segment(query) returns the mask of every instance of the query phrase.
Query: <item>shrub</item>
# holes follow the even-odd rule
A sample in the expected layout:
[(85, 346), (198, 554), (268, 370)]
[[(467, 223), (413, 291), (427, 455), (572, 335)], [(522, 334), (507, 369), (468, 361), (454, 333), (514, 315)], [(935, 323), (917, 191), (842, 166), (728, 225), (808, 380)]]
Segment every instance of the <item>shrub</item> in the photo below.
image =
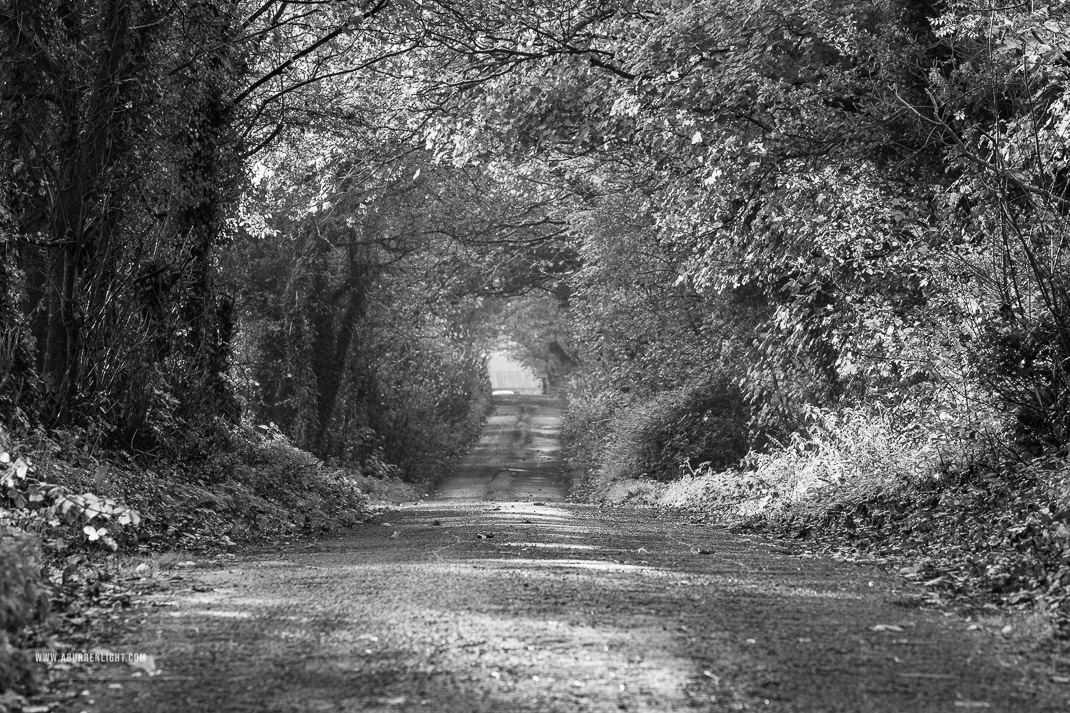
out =
[(747, 426), (750, 414), (739, 389), (726, 378), (692, 384), (661, 393), (651, 398), (622, 403), (620, 396), (599, 396), (581, 405), (570, 405), (566, 438), (576, 443), (575, 433), (602, 433), (600, 442), (586, 434), (573, 448), (575, 455), (598, 465), (592, 486), (599, 490), (615, 482), (638, 479), (667, 482), (693, 472), (702, 463), (711, 468), (722, 469), (736, 464), (746, 455), (749, 443)]
[(888, 412), (873, 407), (866, 409), (847, 409), (823, 412), (808, 434), (797, 434), (784, 446), (766, 453), (751, 454), (746, 463), (756, 476), (787, 501), (801, 501), (830, 486), (846, 488), (860, 498), (879, 489), (895, 488), (938, 473), (942, 454), (933, 444), (908, 431), (897, 428)]
[(612, 421), (617, 411), (628, 405), (628, 398), (618, 391), (599, 389), (584, 385), (583, 382), (575, 381), (568, 386), (566, 403), (563, 413), (561, 437), (568, 456), (575, 461), (583, 463), (596, 463), (606, 445), (606, 438), (609, 433)]
[(1048, 315), (1023, 315), (1015, 320), (999, 317), (990, 319), (982, 325), (985, 338), (972, 356), (982, 380), (992, 390), (1000, 396), (1003, 407), (1014, 414), (1017, 446), (1037, 456), (1047, 450), (1066, 449), (1070, 439), (1070, 385), (1066, 367), (1066, 353), (1070, 327)]
[[(955, 473), (962, 473), (986, 462), (992, 448), (989, 442), (976, 436), (977, 428), (957, 423), (944, 423), (940, 417), (953, 418), (944, 414), (932, 415), (930, 423), (917, 422), (915, 410), (908, 419), (898, 412), (876, 406), (861, 408), (844, 408), (814, 411), (811, 428), (764, 452), (751, 451), (736, 468), (721, 469), (712, 463), (703, 463), (685, 488), (666, 491), (661, 497), (662, 504), (692, 506), (703, 502), (742, 516), (764, 516), (787, 511), (815, 514), (833, 509), (845, 503), (859, 503), (878, 496), (926, 487)], [(973, 438), (962, 435), (968, 431)]]
[(87, 492), (78, 495), (65, 486), (41, 481), (31, 475), (33, 470), (29, 462), (21, 458), (13, 459), (6, 450), (0, 450), (0, 504), (10, 504), (13, 509), (9, 513), (9, 518), (35, 532), (67, 527), (86, 542), (100, 542), (114, 551), (118, 546), (115, 536), (118, 530), (128, 526), (137, 526), (140, 521), (139, 513), (111, 499)]
[(41, 554), (37, 540), (29, 534), (8, 526), (0, 525), (0, 630), (13, 632), (30, 623), (42, 612), (47, 600), (40, 578)]
[(47, 609), (48, 598), (41, 577), (41, 552), (36, 538), (11, 527), (0, 525), (0, 692), (11, 689), (24, 693), (31, 691), (36, 685), (27, 662), (11, 643), (10, 636), (43, 616)]

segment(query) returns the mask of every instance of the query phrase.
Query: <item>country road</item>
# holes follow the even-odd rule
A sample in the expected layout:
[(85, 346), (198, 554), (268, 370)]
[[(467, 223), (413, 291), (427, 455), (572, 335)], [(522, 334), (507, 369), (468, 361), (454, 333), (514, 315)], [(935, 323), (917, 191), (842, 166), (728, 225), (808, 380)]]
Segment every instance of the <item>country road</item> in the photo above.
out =
[(602, 509), (567, 502), (556, 437), (559, 419), (554, 402), (537, 396), (502, 399), (482, 441), (435, 499), (399, 507), (337, 538), (186, 567), (180, 583), (136, 606), (143, 622), (107, 645), (113, 650), (151, 653), (159, 675), (134, 679), (128, 666), (101, 667), (91, 678), (67, 683), (86, 692), (64, 711), (195, 712), (432, 711), (436, 712), (723, 711), (843, 712), (1064, 711), (1070, 709), (1067, 688), (1050, 682), (1050, 672), (1018, 656), (1011, 643), (985, 628), (970, 630), (963, 619), (919, 608), (908, 585), (874, 568), (794, 555), (773, 542), (646, 510)]

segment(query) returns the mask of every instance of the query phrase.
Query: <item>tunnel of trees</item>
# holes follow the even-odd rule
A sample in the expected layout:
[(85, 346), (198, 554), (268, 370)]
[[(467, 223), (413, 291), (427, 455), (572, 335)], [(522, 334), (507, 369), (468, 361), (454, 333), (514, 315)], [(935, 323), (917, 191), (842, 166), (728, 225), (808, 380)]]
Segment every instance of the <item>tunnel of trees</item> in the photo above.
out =
[(297, 444), (326, 459), (359, 464), (374, 458), (414, 473), (433, 454), (457, 449), (477, 432), (489, 398), (484, 354), (505, 333), (568, 402), (574, 424), (610, 424), (592, 454), (617, 436), (635, 445), (617, 459), (651, 479), (675, 477), (680, 463), (719, 469), (828, 424), (861, 423), (912, 432), (951, 459), (982, 441), (1030, 457), (1065, 449), (1070, 421), (1070, 306), (1067, 255), (1070, 18), (1057, 2), (994, 7), (981, 2), (520, 0), (497, 3), (443, 0), (0, 0), (0, 414), (8, 430), (63, 429), (152, 459), (203, 452), (238, 423), (274, 424)]
[(323, 533), (368, 519), (369, 499), (399, 487), (410, 501), (433, 488), (477, 438), (493, 405), (486, 355), (508, 346), (563, 404), (563, 460), (578, 499), (702, 508), (702, 522), (731, 522), (911, 563), (908, 574), (933, 589), (1042, 611), (1070, 637), (1070, 15), (1067, 3), (965, 0), (0, 0), (0, 692), (10, 683), (9, 641), (53, 602), (69, 604), (109, 589), (77, 571), (93, 548), (208, 550)]

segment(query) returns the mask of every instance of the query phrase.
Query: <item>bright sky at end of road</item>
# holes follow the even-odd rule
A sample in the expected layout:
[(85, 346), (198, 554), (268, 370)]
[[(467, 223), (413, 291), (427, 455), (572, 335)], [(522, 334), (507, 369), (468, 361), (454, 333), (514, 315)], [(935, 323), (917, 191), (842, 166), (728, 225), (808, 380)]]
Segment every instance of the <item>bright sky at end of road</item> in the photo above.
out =
[(529, 368), (502, 352), (495, 352), (490, 355), (488, 365), (488, 372), (493, 391), (501, 391), (506, 390), (518, 393), (535, 394), (542, 394), (542, 380)]

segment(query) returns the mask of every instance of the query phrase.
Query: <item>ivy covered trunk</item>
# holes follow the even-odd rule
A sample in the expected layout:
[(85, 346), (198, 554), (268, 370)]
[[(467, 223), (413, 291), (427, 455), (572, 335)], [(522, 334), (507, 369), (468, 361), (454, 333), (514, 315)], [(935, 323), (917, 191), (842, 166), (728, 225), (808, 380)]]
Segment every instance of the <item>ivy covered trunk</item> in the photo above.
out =
[(177, 174), (180, 205), (176, 215), (177, 239), (182, 240), (186, 268), (184, 276), (181, 310), (186, 329), (185, 348), (189, 383), (184, 399), (194, 411), (205, 410), (238, 415), (226, 381), (233, 329), (233, 304), (229, 297), (217, 294), (213, 279), (217, 249), (226, 239), (227, 210), (236, 206), (242, 162), (231, 97), (236, 96), (240, 71), (234, 36), (238, 31), (236, 14), (239, 4), (206, 0), (193, 1), (186, 16), (187, 32), (199, 39), (190, 49), (182, 82), (189, 101), (185, 128), (179, 139)]
[[(15, 345), (0, 377), (4, 397), (19, 400), (24, 416), (52, 425), (92, 426), (100, 435), (149, 446), (177, 418), (199, 413), (201, 395), (211, 394), (211, 410), (236, 416), (225, 383), (230, 337), (230, 305), (213, 288), (214, 250), (224, 239), (226, 210), (239, 191), (241, 159), (230, 101), (242, 79), (233, 36), (239, 3), (196, 0), (166, 5), (147, 0), (83, 0), (31, 3), (9, 0), (0, 3), (0, 88), (0, 151), (5, 167), (0, 223), (4, 238), (3, 294), (4, 341)], [(27, 399), (27, 390), (36, 390), (41, 398)]]

